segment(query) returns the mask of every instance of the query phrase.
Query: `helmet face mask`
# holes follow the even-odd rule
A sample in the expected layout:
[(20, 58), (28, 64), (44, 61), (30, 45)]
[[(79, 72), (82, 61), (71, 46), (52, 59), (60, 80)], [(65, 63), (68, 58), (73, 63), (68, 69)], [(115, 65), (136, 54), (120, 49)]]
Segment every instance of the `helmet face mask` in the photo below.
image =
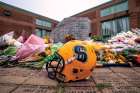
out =
[(75, 41), (71, 41), (65, 44), (55, 53), (54, 54), (52, 58), (49, 62), (48, 61), (46, 65), (46, 69), (48, 72), (48, 77), (52, 79), (59, 80), (57, 81), (63, 82), (74, 81), (84, 79), (89, 76), (90, 76), (96, 64), (96, 56), (94, 51), (89, 44), (83, 43), (85, 41), (73, 40)]
[(64, 79), (64, 75), (60, 73), (63, 71), (64, 67), (64, 61), (62, 57), (57, 53), (53, 54), (56, 56), (51, 60), (49, 61), (51, 62), (47, 62), (46, 67), (46, 69), (48, 73), (48, 77), (52, 79), (57, 79), (58, 81), (62, 81), (62, 82), (65, 80), (62, 80), (62, 76)]

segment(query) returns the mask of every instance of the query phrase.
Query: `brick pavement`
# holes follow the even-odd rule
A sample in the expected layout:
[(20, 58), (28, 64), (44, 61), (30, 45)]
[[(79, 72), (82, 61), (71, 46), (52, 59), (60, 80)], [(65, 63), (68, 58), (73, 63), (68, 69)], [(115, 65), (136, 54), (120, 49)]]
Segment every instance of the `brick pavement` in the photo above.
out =
[(94, 70), (92, 75), (90, 79), (88, 80), (74, 82), (68, 83), (59, 83), (56, 81), (52, 80), (48, 78), (46, 72), (41, 70), (33, 70), (26, 68), (12, 67), (14, 68), (1, 68), (0, 66), (0, 93), (140, 93), (140, 67), (127, 68), (119, 67), (101, 68), (97, 68)]

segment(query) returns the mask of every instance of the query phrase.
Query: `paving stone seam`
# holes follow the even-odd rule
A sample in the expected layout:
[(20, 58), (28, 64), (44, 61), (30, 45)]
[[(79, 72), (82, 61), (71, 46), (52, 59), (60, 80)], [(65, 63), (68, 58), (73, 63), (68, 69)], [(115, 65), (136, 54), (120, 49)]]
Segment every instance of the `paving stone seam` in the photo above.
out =
[[(104, 90), (100, 89), (102, 90), (99, 90), (99, 92), (104, 93)], [(99, 83), (96, 83), (95, 79), (93, 77), (95, 84), (97, 84)], [(112, 71), (108, 73), (113, 73), (114, 74)], [(109, 71), (111, 69), (109, 68), (108, 68)], [(106, 68), (105, 66), (105, 69), (108, 69)], [(102, 73), (104, 73), (103, 71)], [(106, 73), (107, 73), (107, 72), (106, 71)]]
[[(126, 81), (127, 80), (120, 75), (114, 71), (110, 68), (109, 68), (111, 71), (119, 77), (120, 77), (120, 79), (124, 81), (126, 83), (130, 84), (131, 88), (132, 86), (137, 88), (139, 87), (134, 86)], [(115, 88), (116, 88), (116, 87), (115, 86)]]
[(43, 85), (38, 85), (26, 84), (21, 84), (9, 83), (0, 83), (0, 85), (8, 86), (6, 85), (11, 86), (15, 85), (20, 86), (33, 86), (33, 87), (37, 86), (44, 87), (55, 88), (57, 86), (53, 86)]
[(25, 85), (23, 83), (27, 81), (27, 80), (31, 78), (32, 77), (29, 77), (26, 79), (20, 84), (9, 92), (10, 93), (14, 92), (14, 91), (20, 87), (21, 85)]
[[(96, 82), (93, 76), (91, 76), (92, 79), (95, 84), (95, 87), (97, 83)], [(103, 91), (101, 90), (97, 90), (101, 93), (103, 93)], [(93, 73), (93, 72), (92, 71), (92, 73)]]
[(136, 70), (132, 67), (132, 71), (133, 69), (139, 76), (140, 74), (140, 72)]

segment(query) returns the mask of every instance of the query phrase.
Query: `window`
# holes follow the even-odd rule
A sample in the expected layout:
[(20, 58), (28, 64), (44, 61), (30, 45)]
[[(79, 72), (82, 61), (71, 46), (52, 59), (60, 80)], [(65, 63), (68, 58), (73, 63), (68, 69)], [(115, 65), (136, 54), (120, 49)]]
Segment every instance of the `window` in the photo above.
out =
[(40, 29), (36, 29), (35, 34), (40, 37), (42, 37), (41, 30)]
[(43, 37), (47, 35), (50, 35), (50, 31), (48, 31), (41, 29), (36, 29), (35, 34), (40, 37)]
[(113, 36), (116, 35), (116, 34), (124, 31), (125, 32), (129, 30), (129, 17), (125, 17), (117, 19), (104, 22), (103, 22), (101, 26), (102, 26), (102, 32), (101, 30), (102, 35), (105, 40), (108, 39)]
[(50, 24), (52, 23), (44, 20), (36, 19), (36, 24), (42, 26), (49, 27), (50, 28), (52, 24)]
[(12, 14), (12, 12), (8, 10), (4, 10), (3, 13), (5, 16), (11, 16)]
[(123, 2), (119, 4), (115, 5), (105, 9), (101, 10), (101, 15), (102, 17), (105, 16), (119, 12), (123, 11), (128, 10), (128, 1), (124, 1), (126, 2)]

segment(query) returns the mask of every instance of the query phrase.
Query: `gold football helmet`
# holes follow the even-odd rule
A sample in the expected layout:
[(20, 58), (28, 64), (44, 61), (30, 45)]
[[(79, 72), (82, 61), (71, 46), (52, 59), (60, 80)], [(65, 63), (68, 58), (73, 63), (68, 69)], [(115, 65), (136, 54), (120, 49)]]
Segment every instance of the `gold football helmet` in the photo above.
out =
[(46, 68), (48, 72), (48, 77), (52, 78), (50, 79), (55, 79), (59, 81), (64, 82), (80, 80), (84, 79), (89, 76), (90, 76), (92, 72), (96, 65), (96, 56), (93, 47), (91, 45), (84, 41), (74, 40), (72, 40), (63, 45), (56, 53), (53, 54), (51, 58), (47, 61)]

